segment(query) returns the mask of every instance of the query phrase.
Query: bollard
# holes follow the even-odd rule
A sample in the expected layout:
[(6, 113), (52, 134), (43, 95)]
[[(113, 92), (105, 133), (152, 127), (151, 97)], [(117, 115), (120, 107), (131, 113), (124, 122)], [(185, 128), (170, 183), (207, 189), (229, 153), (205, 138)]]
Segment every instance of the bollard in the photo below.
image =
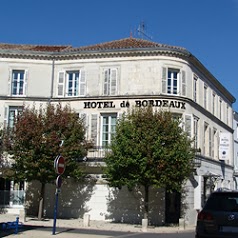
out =
[(89, 227), (90, 225), (90, 214), (84, 214), (83, 221), (84, 227)]
[(143, 232), (147, 232), (148, 224), (148, 219), (142, 219), (142, 230)]
[(25, 222), (26, 222), (26, 213), (24, 209), (22, 210), (20, 210), (19, 217), (19, 219)]
[(18, 229), (19, 221), (19, 217), (16, 217), (15, 231), (15, 234), (18, 234)]
[(185, 219), (184, 218), (180, 218), (179, 221), (179, 229), (181, 230), (185, 230)]

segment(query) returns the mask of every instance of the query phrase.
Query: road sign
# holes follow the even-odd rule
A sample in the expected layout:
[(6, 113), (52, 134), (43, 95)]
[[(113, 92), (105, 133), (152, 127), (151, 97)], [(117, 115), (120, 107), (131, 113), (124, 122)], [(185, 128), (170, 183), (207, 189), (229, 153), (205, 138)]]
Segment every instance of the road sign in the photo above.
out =
[(56, 173), (61, 175), (62, 174), (64, 173), (66, 165), (65, 164), (65, 160), (63, 156), (59, 155), (60, 156), (57, 156), (54, 162), (54, 166)]
[(61, 188), (62, 182), (62, 178), (59, 174), (56, 179), (56, 185), (57, 189)]

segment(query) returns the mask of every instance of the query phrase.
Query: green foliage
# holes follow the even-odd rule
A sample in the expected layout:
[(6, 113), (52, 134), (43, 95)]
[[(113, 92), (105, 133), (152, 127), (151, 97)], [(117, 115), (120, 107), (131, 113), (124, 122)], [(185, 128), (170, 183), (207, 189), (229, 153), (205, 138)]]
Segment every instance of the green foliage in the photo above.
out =
[[(77, 179), (83, 176), (78, 164), (77, 159), (84, 157), (87, 152), (87, 144), (85, 140), (85, 129), (82, 121), (74, 113), (69, 106), (62, 107), (61, 104), (54, 105), (49, 103), (46, 108), (41, 108), (37, 111), (35, 107), (31, 108), (25, 108), (22, 113), (17, 118), (13, 130), (8, 131), (8, 135), (5, 139), (5, 144), (7, 145), (8, 151), (14, 161), (13, 169), (14, 169), (16, 178), (20, 180), (25, 179), (28, 181), (37, 180), (44, 184), (54, 181), (56, 177), (56, 174), (54, 168), (54, 160), (59, 153), (66, 159), (66, 165), (65, 176), (69, 175)], [(63, 146), (60, 146), (62, 140), (64, 140)]]
[(158, 187), (166, 187), (172, 190), (180, 190), (182, 182), (188, 177), (191, 171), (191, 163), (194, 157), (194, 153), (191, 147), (191, 141), (180, 126), (181, 120), (173, 118), (171, 112), (165, 111), (155, 111), (150, 107), (145, 108), (136, 108), (124, 115), (118, 123), (116, 129), (116, 133), (111, 144), (111, 152), (106, 156), (105, 161), (107, 165), (105, 169), (105, 173), (111, 186), (119, 187), (126, 185), (130, 189), (137, 185), (142, 185), (145, 187), (153, 186)]

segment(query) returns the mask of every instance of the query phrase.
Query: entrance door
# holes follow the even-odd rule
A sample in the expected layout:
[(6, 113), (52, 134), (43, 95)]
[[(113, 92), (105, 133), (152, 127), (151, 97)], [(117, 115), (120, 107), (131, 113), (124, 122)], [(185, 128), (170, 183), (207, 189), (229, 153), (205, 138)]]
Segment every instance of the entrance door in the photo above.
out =
[(165, 223), (168, 224), (178, 224), (179, 222), (179, 221), (181, 210), (180, 206), (181, 202), (181, 194), (178, 192), (174, 191), (172, 192), (166, 191), (165, 202)]

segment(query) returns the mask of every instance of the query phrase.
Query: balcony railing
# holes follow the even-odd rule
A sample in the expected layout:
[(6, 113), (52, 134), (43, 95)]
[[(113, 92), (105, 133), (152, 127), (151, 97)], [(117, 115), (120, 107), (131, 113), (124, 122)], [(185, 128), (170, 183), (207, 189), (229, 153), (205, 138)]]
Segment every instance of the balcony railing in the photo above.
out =
[[(102, 162), (105, 157), (106, 153), (110, 152), (110, 149), (106, 147), (100, 146), (95, 146), (88, 150), (88, 152), (87, 157), (83, 158), (80, 160), (81, 162), (85, 161), (93, 161)], [(192, 165), (194, 169), (201, 167), (201, 157), (200, 152), (196, 152), (196, 154), (194, 160), (192, 161)]]
[(110, 152), (110, 149), (106, 147), (100, 146), (95, 146), (93, 147), (88, 150), (87, 157), (83, 158), (82, 161), (92, 160), (101, 161), (105, 158), (106, 153)]

